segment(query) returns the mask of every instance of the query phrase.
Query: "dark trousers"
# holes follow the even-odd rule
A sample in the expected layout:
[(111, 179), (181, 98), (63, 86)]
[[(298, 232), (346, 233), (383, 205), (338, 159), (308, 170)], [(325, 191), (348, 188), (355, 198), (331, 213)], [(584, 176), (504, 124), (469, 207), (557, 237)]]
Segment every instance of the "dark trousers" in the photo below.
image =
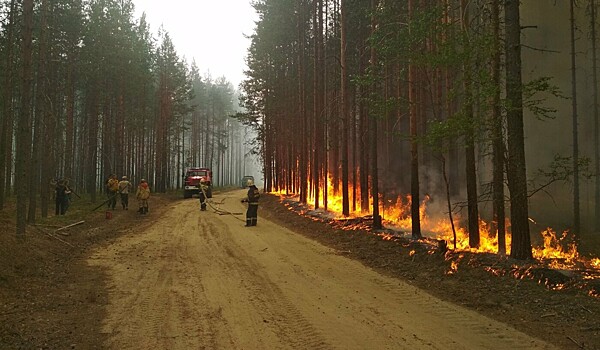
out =
[(55, 201), (56, 206), (55, 211), (55, 215), (65, 215), (66, 212), (68, 207), (68, 198), (59, 198), (57, 197)]
[(139, 213), (143, 214), (147, 214), (148, 212), (148, 199), (138, 199), (139, 209)]
[(121, 193), (120, 198), (121, 196), (121, 202), (123, 209), (128, 209), (128, 193)]
[(256, 203), (250, 203), (247, 210), (246, 217), (246, 226), (256, 226), (257, 224), (257, 218), (258, 204)]
[(109, 195), (108, 207), (114, 210), (116, 206), (117, 198), (117, 194), (119, 193), (114, 192), (110, 192)]
[(203, 191), (200, 191), (199, 194), (199, 199), (202, 212), (206, 210), (206, 197)]

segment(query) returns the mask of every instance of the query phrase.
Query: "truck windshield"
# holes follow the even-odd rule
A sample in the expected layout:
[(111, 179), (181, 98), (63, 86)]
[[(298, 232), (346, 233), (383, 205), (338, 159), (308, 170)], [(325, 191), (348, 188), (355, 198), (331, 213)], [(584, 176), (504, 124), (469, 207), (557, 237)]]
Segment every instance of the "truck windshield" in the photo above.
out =
[(187, 176), (206, 176), (207, 174), (207, 172), (205, 171), (188, 171)]

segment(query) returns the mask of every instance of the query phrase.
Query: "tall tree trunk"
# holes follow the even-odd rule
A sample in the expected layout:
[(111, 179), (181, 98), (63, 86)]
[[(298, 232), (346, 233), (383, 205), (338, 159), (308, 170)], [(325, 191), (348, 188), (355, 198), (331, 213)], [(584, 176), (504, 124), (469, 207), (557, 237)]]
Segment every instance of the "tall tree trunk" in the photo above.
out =
[(346, 0), (341, 0), (340, 8), (341, 16), (341, 26), (340, 30), (341, 34), (340, 47), (341, 51), (340, 56), (341, 74), (340, 79), (341, 83), (340, 90), (340, 96), (342, 127), (341, 129), (342, 133), (341, 157), (342, 177), (342, 214), (345, 216), (349, 216), (349, 189), (348, 184), (349, 180), (348, 163), (348, 132), (349, 128), (348, 101), (347, 74), (346, 45), (346, 16)]
[(578, 133), (577, 90), (576, 89), (577, 85), (576, 72), (575, 32), (576, 28), (574, 10), (574, 4), (575, 0), (570, 0), (570, 30), (571, 52), (572, 102), (572, 126), (573, 148), (573, 228), (573, 232), (577, 240), (581, 232), (580, 221), (580, 204), (579, 181), (579, 156)]
[(119, 177), (124, 174), (125, 154), (125, 146), (124, 142), (125, 130), (125, 112), (123, 90), (123, 82), (120, 76), (117, 89), (116, 104), (116, 114), (115, 129), (113, 130), (114, 136), (115, 168), (115, 172)]
[[(447, 175), (450, 188), (451, 196), (459, 196), (461, 193), (461, 183), (463, 183), (459, 167), (460, 163), (459, 149), (457, 140), (451, 139), (448, 143), (448, 161), (447, 159), (448, 169)], [(444, 0), (444, 20), (446, 24), (454, 23), (456, 15), (454, 9), (453, 0)], [(456, 73), (454, 69), (451, 68), (446, 70), (445, 75), (445, 80), (446, 96), (450, 96), (452, 93)], [(451, 98), (446, 98), (446, 113), (450, 118), (454, 115), (457, 108), (455, 100)], [(454, 24), (447, 29), (446, 37), (452, 37), (456, 36)]]
[(312, 180), (314, 195), (314, 202), (315, 209), (319, 209), (320, 193), (321, 154), (322, 148), (321, 142), (322, 134), (323, 100), (323, 79), (322, 75), (323, 55), (323, 5), (322, 0), (314, 0), (315, 7), (314, 12), (315, 24), (314, 31), (315, 29), (314, 43), (315, 47), (314, 68), (314, 76), (313, 93), (314, 99), (313, 108), (314, 130), (313, 163), (311, 167), (313, 173)]
[(517, 259), (531, 259), (532, 255), (528, 213), (528, 204), (524, 136), (521, 65), (521, 50), (520, 33), (521, 35), (519, 0), (505, 0), (504, 6), (505, 14), (505, 38), (506, 72), (507, 121), (508, 141), (508, 170), (507, 177), (510, 194), (512, 235), (511, 250), (511, 257)]
[(492, 141), (493, 163), (493, 225), (492, 232), (497, 234), (498, 248), (498, 254), (502, 255), (506, 255), (505, 222), (504, 189), (504, 153), (505, 149), (504, 144), (502, 117), (500, 107), (500, 66), (501, 60), (500, 53), (500, 9), (499, 0), (493, 0), (492, 7), (493, 43), (492, 77), (493, 85), (497, 87), (492, 99)]
[[(416, 96), (416, 68), (411, 61), (408, 68), (408, 91), (409, 109), (410, 129), (411, 151), (411, 208), (412, 236), (415, 240), (422, 238), (420, 220), (420, 210), (419, 206), (420, 196), (419, 171), (418, 142), (417, 144), (418, 132), (418, 128)], [(413, 0), (408, 0), (409, 21), (413, 21)]]
[[(331, 113), (331, 105), (328, 100), (328, 94), (329, 87), (327, 83), (328, 81), (328, 55), (327, 47), (325, 44), (328, 40), (329, 29), (323, 31), (322, 52), (321, 62), (322, 66), (322, 89), (321, 93), (323, 97), (322, 113), (323, 113), (322, 141), (323, 149), (323, 156), (321, 176), (322, 180), (324, 211), (328, 210), (329, 167), (330, 155), (332, 151), (337, 153), (337, 142), (331, 149), (328, 145), (332, 145), (329, 140), (328, 130)], [(321, 17), (323, 22), (327, 25), (329, 8), (327, 4), (324, 10), (324, 16)], [(335, 171), (335, 187), (338, 188), (338, 183), (339, 179), (336, 162)], [(321, 25), (322, 29), (325, 25)]]
[(38, 59), (37, 86), (37, 94), (35, 104), (35, 115), (33, 127), (34, 136), (33, 141), (32, 164), (30, 174), (30, 184), (28, 220), (29, 223), (35, 223), (37, 207), (37, 196), (41, 181), (42, 192), (47, 192), (47, 180), (41, 176), (43, 170), (40, 165), (43, 164), (42, 155), (42, 135), (43, 131), (42, 122), (46, 113), (46, 90), (47, 86), (46, 82), (47, 78), (46, 71), (46, 62), (48, 58), (47, 50), (48, 44), (48, 36), (47, 32), (49, 0), (42, 0), (41, 10), (40, 39)]
[(177, 166), (174, 175), (176, 179), (176, 189), (181, 189), (182, 185), (181, 180), (183, 179), (178, 175), (183, 172), (185, 153), (185, 131), (186, 127), (185, 126), (185, 122), (186, 118), (182, 117), (180, 129), (180, 133), (178, 133), (179, 142), (181, 146), (178, 150), (177, 155)]
[[(369, 124), (367, 122), (367, 115), (364, 101), (366, 93), (366, 89), (361, 85), (359, 88), (359, 103), (358, 108), (359, 112), (358, 121), (358, 128), (360, 148), (360, 153), (359, 157), (360, 161), (359, 177), (360, 183), (360, 204), (361, 212), (369, 212), (369, 186), (368, 182), (369, 174), (369, 156), (370, 158), (368, 147)], [(365, 69), (361, 59), (360, 62), (360, 70), (362, 73)], [(360, 57), (367, 54), (362, 49), (361, 51)]]
[(301, 133), (302, 139), (300, 153), (300, 203), (307, 203), (308, 195), (308, 188), (309, 171), (308, 169), (309, 149), (308, 142), (304, 141), (308, 139), (308, 114), (306, 111), (306, 85), (305, 62), (305, 28), (304, 28), (306, 21), (306, 2), (301, 0), (300, 7), (300, 13), (298, 27), (298, 40), (300, 44), (298, 55), (298, 87), (299, 91), (298, 112), (301, 119)]
[[(371, 148), (371, 193), (372, 195), (373, 229), (381, 229), (382, 227), (381, 217), (379, 213), (379, 199), (378, 176), (378, 162), (377, 143), (378, 139), (377, 122), (377, 118), (371, 109), (370, 114), (370, 128), (371, 138), (370, 142)], [(377, 22), (375, 12), (377, 10), (378, 0), (371, 0), (371, 9), (373, 13), (371, 20), (371, 33), (374, 34), (377, 28)], [(372, 73), (375, 73), (377, 69), (377, 54), (374, 45), (371, 45), (371, 65)], [(377, 87), (375, 84), (372, 88), (376, 91)]]
[(478, 248), (480, 243), (478, 204), (477, 183), (474, 131), (474, 122), (473, 99), (471, 69), (471, 45), (469, 41), (469, 11), (466, 0), (461, 0), (462, 24), (464, 33), (467, 38), (465, 43), (467, 55), (463, 65), (464, 77), (465, 115), (467, 119), (467, 127), (465, 137), (465, 157), (467, 193), (468, 220), (469, 246), (472, 248)]
[(99, 95), (100, 87), (95, 87), (96, 91), (93, 91), (90, 100), (90, 111), (88, 116), (87, 155), (86, 159), (87, 163), (86, 181), (88, 192), (91, 196), (92, 203), (96, 201), (97, 190), (97, 170), (98, 154), (97, 150), (98, 144), (98, 129), (99, 101), (101, 97)]
[(597, 55), (596, 22), (597, 18), (595, 0), (590, 0), (590, 14), (591, 26), (590, 24), (592, 47), (592, 56), (593, 96), (594, 136), (594, 173), (596, 174), (594, 195), (595, 201), (595, 218), (594, 227), (596, 232), (600, 231), (600, 130), (598, 98)]
[(357, 194), (358, 182), (357, 180), (358, 176), (358, 172), (357, 151), (358, 144), (357, 137), (357, 124), (355, 116), (356, 104), (356, 98), (353, 98), (352, 113), (350, 118), (352, 135), (352, 168), (352, 211), (355, 212), (357, 211)]
[(76, 60), (74, 56), (75, 54), (76, 46), (73, 45), (69, 54), (67, 72), (67, 79), (65, 88), (66, 98), (66, 110), (65, 133), (65, 177), (69, 178), (73, 178), (74, 153), (75, 131), (74, 121), (75, 107), (75, 80), (74, 73)]
[(14, 35), (16, 4), (16, 0), (11, 0), (8, 19), (7, 32), (7, 40), (5, 74), (4, 84), (2, 90), (3, 106), (2, 115), (3, 113), (2, 124), (0, 127), (0, 211), (4, 208), (5, 197), (8, 192), (10, 181), (10, 170), (11, 166), (9, 154), (12, 154), (12, 148), (13, 118), (13, 59)]
[(31, 155), (31, 101), (32, 73), (32, 42), (33, 20), (33, 0), (24, 0), (23, 5), (23, 18), (24, 24), (22, 54), (23, 65), (22, 76), (22, 92), (20, 118), (18, 124), (16, 161), (17, 209), (17, 219), (16, 234), (20, 237), (24, 237), (26, 229), (27, 202), (29, 190), (29, 166)]

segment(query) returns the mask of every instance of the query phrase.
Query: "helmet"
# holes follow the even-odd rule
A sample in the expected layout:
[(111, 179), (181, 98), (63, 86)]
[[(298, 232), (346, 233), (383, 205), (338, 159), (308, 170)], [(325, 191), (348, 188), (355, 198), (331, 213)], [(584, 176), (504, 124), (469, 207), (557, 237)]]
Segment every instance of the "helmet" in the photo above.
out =
[(206, 178), (207, 177), (200, 177), (200, 182), (204, 183), (205, 182), (207, 181)]
[(141, 182), (146, 182), (146, 180), (145, 179), (141, 179)]
[(127, 176), (124, 175), (123, 177), (122, 175), (122, 179), (125, 180), (127, 179)]
[(249, 186), (253, 186), (254, 185), (254, 181), (252, 179), (248, 179), (247, 181), (247, 185)]

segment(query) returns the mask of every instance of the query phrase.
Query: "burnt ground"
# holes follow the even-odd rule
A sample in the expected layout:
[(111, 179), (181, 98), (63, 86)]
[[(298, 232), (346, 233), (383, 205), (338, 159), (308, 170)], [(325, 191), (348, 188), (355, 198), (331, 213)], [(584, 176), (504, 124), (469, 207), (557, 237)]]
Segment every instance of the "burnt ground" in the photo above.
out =
[[(600, 349), (600, 298), (588, 295), (599, 290), (600, 280), (581, 280), (581, 271), (558, 271), (489, 254), (443, 253), (436, 251), (435, 243), (421, 242), (399, 237), (387, 240), (364, 229), (346, 230), (339, 223), (333, 224), (297, 213), (303, 208), (282, 204), (278, 196), (263, 195), (258, 217), (274, 221), (336, 250), (349, 258), (358, 260), (381, 273), (408, 281), (438, 297), (470, 308), (565, 349)], [(106, 219), (104, 208), (91, 212), (95, 205), (75, 202), (71, 211), (63, 217), (51, 217), (29, 227), (25, 240), (16, 239), (14, 233), (14, 209), (6, 208), (0, 215), (0, 340), (1, 349), (84, 349), (101, 348), (106, 338), (101, 329), (107, 298), (106, 276), (102, 270), (87, 265), (86, 260), (92, 249), (107, 245), (128, 231), (141, 230), (158, 218), (171, 202), (179, 200), (180, 195), (158, 195), (151, 198), (151, 210), (147, 216), (140, 216), (134, 211), (115, 211), (111, 220)], [(585, 238), (584, 243), (588, 249), (600, 251), (600, 239), (594, 236)], [(86, 222), (57, 233), (56, 229), (82, 220)]]

